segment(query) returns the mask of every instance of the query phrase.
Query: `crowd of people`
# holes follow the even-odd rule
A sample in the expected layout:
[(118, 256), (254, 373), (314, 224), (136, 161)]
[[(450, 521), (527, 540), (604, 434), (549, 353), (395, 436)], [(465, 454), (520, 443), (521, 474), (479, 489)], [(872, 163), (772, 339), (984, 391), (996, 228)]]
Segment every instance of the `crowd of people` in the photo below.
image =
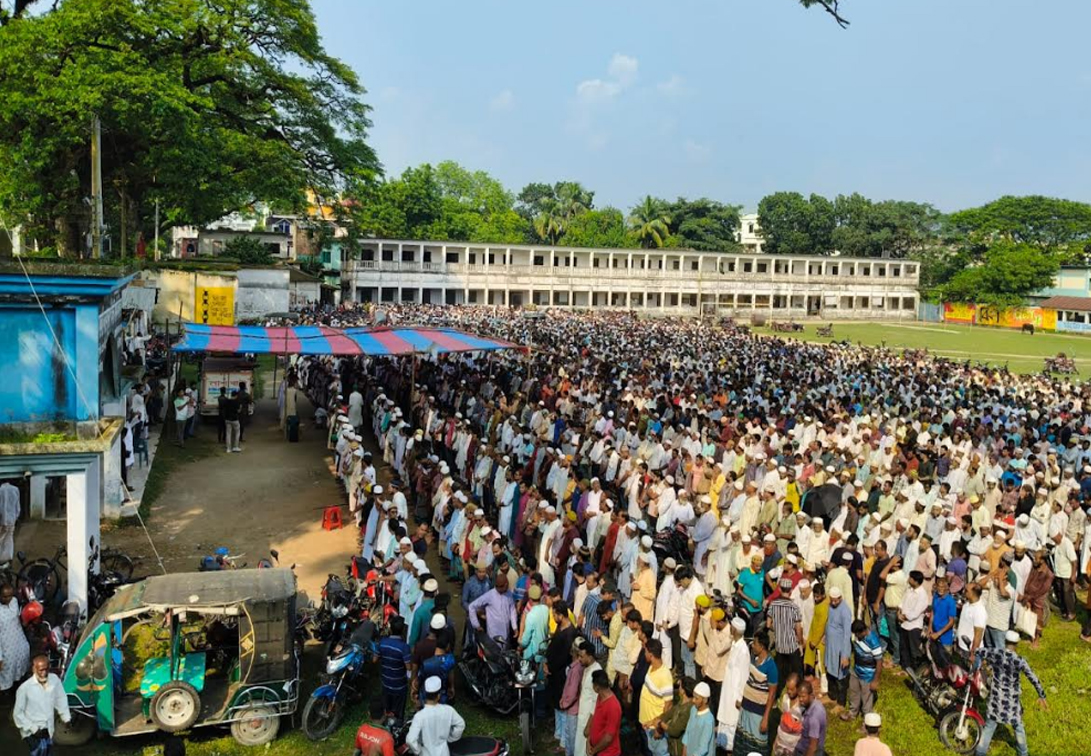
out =
[[(619, 752), (613, 733), (625, 724), (640, 732), (644, 754), (824, 754), (828, 715), (861, 723), (857, 754), (886, 754), (876, 701), (884, 681), (957, 660), (987, 663), (993, 677), (980, 753), (986, 753), (997, 724), (1014, 727), (1018, 752), (1027, 753), (1018, 676), (1028, 676), (1045, 706), (1045, 690), (1016, 648), (1022, 638), (1036, 646), (1052, 624), (1077, 619), (1076, 590), (1090, 571), (1091, 421), (1085, 384), (858, 346), (831, 346), (756, 337), (724, 324), (549, 311), (530, 318), (492, 308), (408, 306), (304, 312), (302, 321), (345, 327), (375, 323), (452, 327), (525, 345), (523, 350), (408, 359), (323, 357), (298, 360), (289, 378), (319, 406), (362, 540), (361, 558), (391, 573), (401, 620), (380, 646), (388, 704), (447, 698), (456, 652), (475, 649), (477, 635), (496, 639), (539, 665), (543, 696), (555, 713), (554, 738), (568, 756)], [(448, 580), (460, 582), (467, 627), (458, 640), (425, 556), (433, 545)], [(370, 431), (394, 477), (385, 491), (363, 440)], [(1080, 638), (1091, 643), (1091, 619), (1084, 619)]]

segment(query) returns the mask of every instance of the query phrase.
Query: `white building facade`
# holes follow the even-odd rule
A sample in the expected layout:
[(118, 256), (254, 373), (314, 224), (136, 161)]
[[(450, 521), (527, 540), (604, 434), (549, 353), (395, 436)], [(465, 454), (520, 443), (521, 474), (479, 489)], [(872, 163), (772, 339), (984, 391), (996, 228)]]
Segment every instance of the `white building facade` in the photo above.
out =
[(919, 263), (911, 261), (832, 257), (741, 254), (671, 250), (602, 249), (394, 240), (363, 241), (360, 260), (346, 260), (342, 267), (342, 301), (556, 307), (580, 309), (618, 308), (668, 315), (744, 315), (763, 311), (770, 317), (819, 317), (827, 319), (916, 319), (918, 302)]
[(916, 320), (920, 264), (912, 261), (666, 250), (606, 250), (502, 244), (374, 239), (362, 243), (360, 260), (345, 261), (341, 273), (341, 296), (345, 302), (416, 302), (436, 304), (482, 304), (587, 309), (609, 308), (642, 311), (652, 314), (737, 315), (765, 311), (769, 317), (817, 316), (825, 319)]

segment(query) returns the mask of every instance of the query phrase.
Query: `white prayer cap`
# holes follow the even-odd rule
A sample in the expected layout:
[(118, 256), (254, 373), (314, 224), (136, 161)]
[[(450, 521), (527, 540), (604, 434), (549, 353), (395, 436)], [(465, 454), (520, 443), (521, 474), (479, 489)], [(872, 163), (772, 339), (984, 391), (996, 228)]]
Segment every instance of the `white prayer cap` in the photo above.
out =
[(751, 543), (752, 539), (750, 535), (748, 534), (744, 534), (741, 539), (743, 543)]
[(789, 554), (786, 558), (787, 562), (797, 566), (799, 560), (797, 556), (793, 554)]
[(740, 633), (744, 633), (746, 629), (746, 623), (741, 617), (735, 616), (731, 621), (731, 625), (733, 629)]
[(800, 590), (804, 590), (811, 587), (811, 583), (808, 579), (803, 579), (799, 581), (797, 586)]
[(1013, 630), (1008, 630), (1005, 634), (1005, 640), (1007, 643), (1016, 644), (1020, 641), (1020, 636), (1018, 632)]
[(651, 548), (653, 544), (653, 539), (649, 536), (646, 535), (641, 538), (641, 545), (646, 548)]
[(626, 529), (630, 529), (634, 531), (638, 530), (637, 529), (637, 526), (635, 522), (631, 521), (630, 521), (626, 523)]
[(675, 478), (671, 475), (667, 475), (665, 479), (665, 482), (669, 485), (674, 485), (675, 481)]
[(441, 678), (437, 676), (429, 676), (425, 682), (425, 692), (431, 694), (437, 693), (441, 690), (442, 684)]
[(441, 613), (436, 613), (431, 617), (430, 624), (431, 629), (438, 630), (442, 629), (446, 627), (446, 617)]
[(677, 564), (673, 557), (667, 557), (664, 561), (664, 569), (671, 570), (676, 568)]
[(481, 534), (482, 536), (486, 536), (492, 533), (493, 532), (491, 527), (487, 525), (481, 529)]
[(407, 537), (402, 537), (399, 541), (399, 545), (406, 546), (412, 546), (412, 540)]
[(882, 721), (881, 715), (877, 712), (869, 712), (864, 717), (864, 723), (865, 727), (873, 728), (877, 728), (881, 727)]
[(769, 533), (764, 536), (763, 541), (767, 543), (775, 543), (776, 539), (775, 534)]
[(425, 581), (422, 587), (422, 590), (428, 593), (437, 592), (439, 587), (438, 581), (433, 578), (429, 578), (429, 579)]
[(843, 594), (839, 587), (834, 586), (830, 589), (828, 594), (830, 598), (841, 598)]
[(711, 691), (709, 685), (703, 681), (694, 686), (694, 695), (704, 698), (709, 698), (711, 695)]
[(372, 495), (380, 495), (384, 493), (384, 488), (380, 485), (377, 484), (372, 487)]

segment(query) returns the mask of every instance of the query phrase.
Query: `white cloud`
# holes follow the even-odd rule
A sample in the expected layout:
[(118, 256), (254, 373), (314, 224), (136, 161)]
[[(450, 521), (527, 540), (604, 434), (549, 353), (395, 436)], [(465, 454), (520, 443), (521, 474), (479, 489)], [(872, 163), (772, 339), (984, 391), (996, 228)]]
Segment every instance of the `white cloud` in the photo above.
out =
[(577, 96), (581, 101), (591, 103), (614, 99), (632, 84), (636, 78), (639, 64), (636, 58), (620, 53), (615, 53), (608, 64), (607, 71), (607, 78), (594, 78), (581, 81), (577, 86), (576, 90)]
[(515, 103), (515, 99), (514, 95), (510, 89), (505, 89), (494, 96), (489, 103), (489, 109), (493, 112), (504, 112), (512, 110)]
[(711, 148), (707, 145), (696, 141), (692, 139), (686, 139), (683, 145), (683, 150), (688, 160), (692, 162), (701, 162), (707, 159), (711, 153)]
[(680, 76), (676, 74), (671, 76), (668, 80), (659, 83), (655, 86), (659, 93), (668, 96), (677, 96), (685, 93), (686, 88), (684, 79)]
[(637, 58), (620, 53), (615, 53), (610, 62), (608, 68), (609, 75), (623, 86), (628, 86), (636, 77), (639, 64)]

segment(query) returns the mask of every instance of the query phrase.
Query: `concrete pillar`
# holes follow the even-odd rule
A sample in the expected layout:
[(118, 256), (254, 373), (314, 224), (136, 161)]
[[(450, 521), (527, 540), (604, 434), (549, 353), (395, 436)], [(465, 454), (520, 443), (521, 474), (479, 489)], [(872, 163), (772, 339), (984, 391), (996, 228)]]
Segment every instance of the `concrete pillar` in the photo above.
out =
[(118, 432), (110, 448), (103, 458), (103, 506), (102, 510), (107, 518), (116, 518), (120, 516), (122, 502), (128, 498), (127, 493), (123, 488), (123, 483), (121, 474), (122, 458), (122, 450), (121, 445), (122, 433)]
[(30, 495), (30, 500), (29, 504), (30, 508), (29, 515), (31, 519), (39, 520), (45, 517), (45, 499), (46, 487), (48, 478), (44, 475), (33, 475), (30, 479), (29, 491)]
[[(101, 546), (100, 533), (100, 490), (99, 459), (94, 459), (83, 473), (67, 474), (67, 523), (68, 575), (68, 600), (78, 601), (81, 608), (81, 616), (86, 619), (88, 604), (88, 565), (93, 548)], [(97, 574), (99, 565), (97, 561), (89, 567)]]

